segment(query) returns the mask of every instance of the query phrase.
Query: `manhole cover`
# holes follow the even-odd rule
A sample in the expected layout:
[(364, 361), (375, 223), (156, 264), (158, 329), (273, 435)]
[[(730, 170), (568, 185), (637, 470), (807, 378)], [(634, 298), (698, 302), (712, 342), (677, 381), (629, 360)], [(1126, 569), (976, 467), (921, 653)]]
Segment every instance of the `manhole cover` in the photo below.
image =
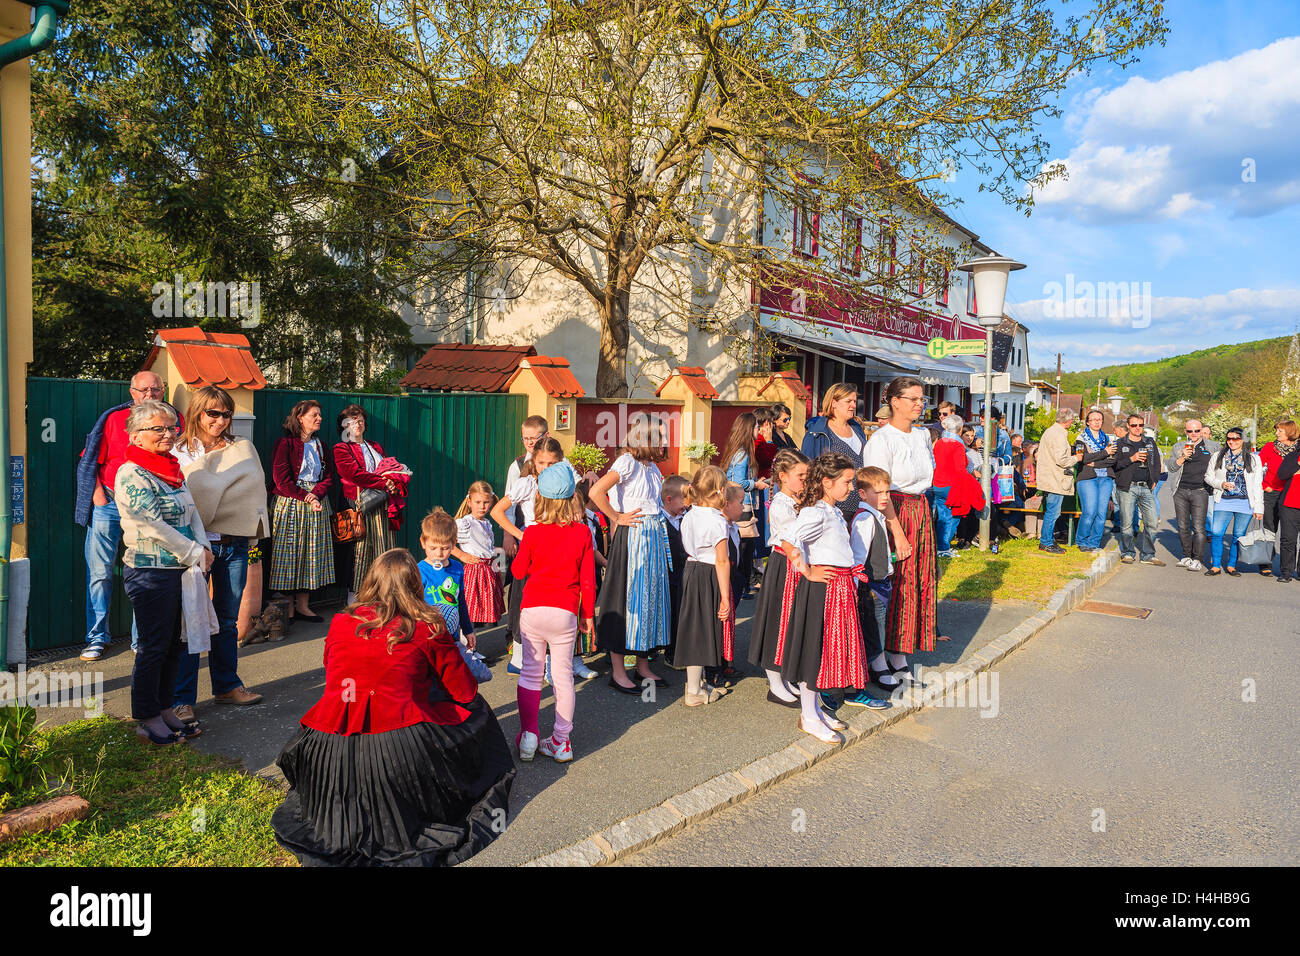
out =
[(1074, 610), (1133, 619), (1144, 620), (1152, 613), (1152, 609), (1101, 601), (1090, 600), (1082, 602)]

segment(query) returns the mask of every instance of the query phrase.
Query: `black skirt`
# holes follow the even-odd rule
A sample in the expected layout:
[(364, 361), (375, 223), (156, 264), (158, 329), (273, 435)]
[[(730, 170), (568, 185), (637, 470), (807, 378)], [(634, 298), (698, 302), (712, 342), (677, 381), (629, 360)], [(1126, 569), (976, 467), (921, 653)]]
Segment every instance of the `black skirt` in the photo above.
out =
[(509, 601), (509, 614), (508, 631), (513, 642), (521, 642), (519, 624), (523, 592), (527, 577), (513, 579), (510, 590)]
[(803, 576), (799, 581), (793, 598), (782, 663), (779, 669), (782, 677), (793, 684), (805, 683), (811, 688), (817, 687), (817, 681), (821, 666), (827, 584), (814, 582)]
[(776, 670), (775, 658), (782, 621), (782, 604), (789, 564), (783, 551), (774, 548), (769, 555), (750, 632), (748, 660), (752, 665), (760, 666), (766, 670)]
[(717, 617), (721, 594), (717, 578), (717, 566), (696, 561), (687, 561), (684, 573), (681, 607), (673, 665), (681, 667), (689, 666), (720, 667), (723, 663), (723, 622)]
[(277, 842), (295, 855), (303, 866), (383, 866), (436, 867), (461, 863), (486, 847), (506, 828), (508, 799), (515, 772), (509, 747), (489, 706), (480, 695), (469, 705), (470, 715), (461, 725), (443, 725), (427, 722), (383, 733), (338, 735), (301, 727), (276, 760), (292, 789), (271, 820)]

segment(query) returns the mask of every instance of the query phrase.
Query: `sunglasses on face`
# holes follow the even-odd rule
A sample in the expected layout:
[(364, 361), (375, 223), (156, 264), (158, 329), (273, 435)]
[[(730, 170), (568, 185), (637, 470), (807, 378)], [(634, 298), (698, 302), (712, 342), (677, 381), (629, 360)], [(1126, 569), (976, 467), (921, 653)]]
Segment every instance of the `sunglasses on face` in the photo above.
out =
[(1240, 436), (1228, 436), (1226, 440), (1229, 442), (1242, 442), (1244, 439)]
[(215, 419), (219, 418), (228, 420), (232, 418), (233, 413), (225, 410), (208, 408), (210, 409), (204, 409), (204, 414), (209, 417)]

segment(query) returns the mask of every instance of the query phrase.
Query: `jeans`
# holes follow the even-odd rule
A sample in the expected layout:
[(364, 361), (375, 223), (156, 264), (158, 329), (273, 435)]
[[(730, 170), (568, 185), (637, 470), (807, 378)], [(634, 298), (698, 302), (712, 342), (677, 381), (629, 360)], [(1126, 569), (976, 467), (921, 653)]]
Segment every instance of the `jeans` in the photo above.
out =
[[(1154, 538), (1156, 520), (1155, 515), (1154, 495), (1150, 487), (1134, 483), (1126, 490), (1118, 490), (1117, 494), (1120, 507), (1120, 546), (1122, 555), (1129, 556), (1134, 555), (1136, 537), (1136, 550), (1142, 560), (1147, 560), (1155, 557)], [(1135, 513), (1140, 513), (1142, 526), (1140, 536), (1133, 530), (1137, 524), (1134, 520)]]
[(1080, 505), (1081, 515), (1075, 544), (1081, 549), (1096, 549), (1100, 547), (1104, 536), (1106, 515), (1110, 501), (1114, 480), (1112, 476), (1101, 476), (1076, 482), (1076, 491)]
[(1208, 492), (1203, 488), (1185, 488), (1179, 487), (1173, 495), (1177, 525), (1184, 557), (1199, 560), (1203, 557), (1206, 542), (1205, 519), (1209, 497)]
[(1216, 510), (1211, 525), (1211, 551), (1212, 567), (1225, 567), (1221, 562), (1225, 533), (1230, 535), (1227, 567), (1235, 567), (1237, 558), (1237, 538), (1244, 534), (1248, 528), (1253, 515), (1249, 513)]
[(951, 550), (953, 537), (959, 524), (959, 519), (954, 516), (946, 503), (948, 495), (951, 489), (947, 487), (932, 487), (934, 505), (937, 548), (938, 552), (945, 552)]
[(124, 568), (124, 584), (140, 625), (139, 648), (134, 660), (131, 682), (131, 699), (132, 717), (137, 720), (147, 720), (158, 716), (173, 693), (181, 647), (181, 577), (184, 569), (140, 568)]
[(1064, 495), (1056, 493), (1044, 492), (1045, 501), (1040, 538), (1040, 547), (1050, 547), (1054, 546), (1055, 527), (1063, 505)]
[[(94, 505), (91, 522), (85, 531), (84, 552), (87, 571), (86, 608), (87, 630), (85, 641), (87, 645), (106, 645), (110, 642), (109, 619), (114, 582), (113, 573), (122, 536), (119, 512), (114, 501), (110, 500), (106, 505)], [(133, 618), (131, 647), (135, 649), (138, 644), (138, 628)]]
[[(210, 543), (214, 556), (214, 562), (209, 574), (213, 589), (213, 604), (219, 624), (219, 632), (212, 636), (208, 662), (213, 695), (226, 693), (242, 686), (237, 670), (237, 620), (247, 576), (249, 544), (247, 538), (237, 537), (229, 544)], [(178, 664), (172, 706), (185, 704), (193, 707), (197, 701), (197, 691), (200, 654), (181, 653)]]
[(892, 581), (886, 580), (872, 583), (859, 582), (857, 588), (857, 598), (858, 618), (865, 645), (866, 660), (870, 662), (884, 652), (884, 639), (886, 632), (887, 612)]

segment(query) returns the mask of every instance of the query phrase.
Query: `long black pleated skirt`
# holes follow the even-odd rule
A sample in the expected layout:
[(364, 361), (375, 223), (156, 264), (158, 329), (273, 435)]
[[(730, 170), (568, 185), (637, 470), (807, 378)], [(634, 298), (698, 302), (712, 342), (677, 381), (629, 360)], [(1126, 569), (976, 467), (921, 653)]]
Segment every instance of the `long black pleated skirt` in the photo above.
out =
[(759, 666), (766, 670), (776, 670), (775, 658), (783, 616), (783, 599), (788, 569), (788, 562), (784, 553), (778, 549), (773, 549), (769, 555), (750, 632), (748, 660), (752, 665)]
[(426, 722), (384, 733), (340, 735), (303, 728), (287, 743), (277, 762), (292, 789), (271, 818), (276, 840), (307, 866), (382, 866), (437, 867), (461, 863), (486, 847), (506, 828), (509, 793), (516, 773), (509, 747), (489, 706), (480, 695), (469, 705), (470, 716), (458, 726)]
[(783, 678), (793, 684), (805, 683), (811, 688), (817, 687), (817, 680), (821, 668), (827, 584), (814, 582), (805, 577), (800, 579), (793, 598), (784, 651), (780, 672)]
[(688, 559), (685, 569), (674, 662), (675, 666), (684, 667), (689, 666), (720, 667), (723, 663), (723, 622), (717, 617), (721, 596), (716, 566)]

